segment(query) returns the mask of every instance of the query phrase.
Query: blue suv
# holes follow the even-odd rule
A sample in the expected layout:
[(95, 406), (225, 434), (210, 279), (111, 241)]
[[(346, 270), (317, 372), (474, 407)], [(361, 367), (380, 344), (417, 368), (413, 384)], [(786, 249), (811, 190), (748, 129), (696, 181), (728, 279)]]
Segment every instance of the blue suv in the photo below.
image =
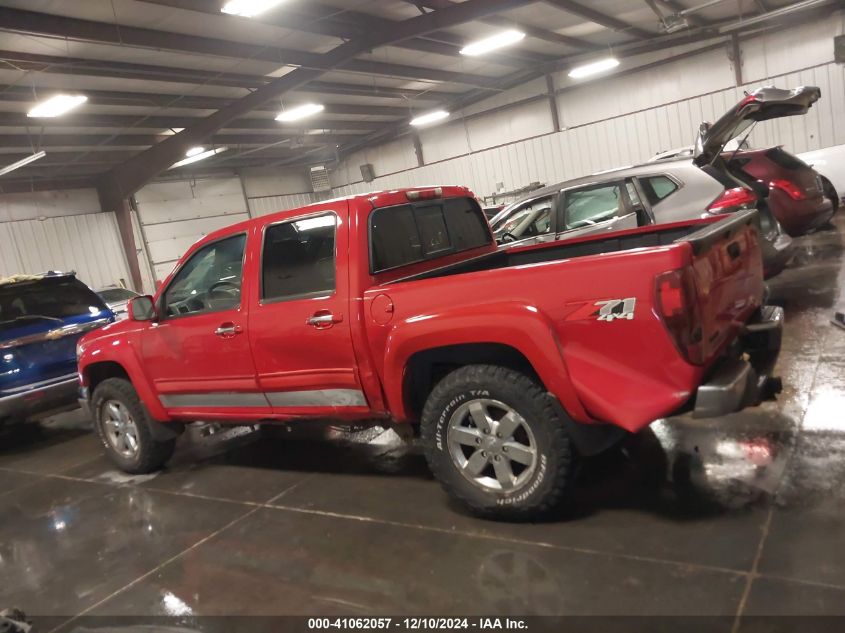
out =
[(77, 403), (76, 342), (86, 332), (114, 321), (115, 316), (101, 298), (71, 273), (48, 272), (40, 275), (18, 275), (0, 280), (0, 427), (9, 422), (23, 420), (32, 416), (74, 407)]

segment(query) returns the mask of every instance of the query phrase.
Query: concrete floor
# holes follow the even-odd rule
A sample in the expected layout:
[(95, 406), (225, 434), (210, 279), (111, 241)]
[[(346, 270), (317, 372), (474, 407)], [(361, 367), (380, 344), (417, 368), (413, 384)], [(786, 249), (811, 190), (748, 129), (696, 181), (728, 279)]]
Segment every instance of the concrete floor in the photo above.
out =
[(777, 402), (716, 420), (663, 420), (628, 447), (585, 463), (574, 499), (553, 519), (541, 524), (503, 524), (475, 520), (451, 505), (428, 473), (419, 451), (386, 444), (244, 436), (185, 440), (168, 470), (153, 476), (131, 478), (112, 469), (79, 413), (63, 415), (4, 439), (0, 449), (0, 607), (15, 606), (34, 616), (56, 616), (53, 626), (79, 615), (386, 614), (517, 614), (722, 615), (729, 631), (741, 615), (845, 614), (845, 332), (828, 324), (845, 283), (842, 254), (845, 220), (840, 213), (838, 229), (801, 239), (797, 264), (771, 282), (772, 300), (786, 306), (786, 334), (779, 367), (786, 389)]

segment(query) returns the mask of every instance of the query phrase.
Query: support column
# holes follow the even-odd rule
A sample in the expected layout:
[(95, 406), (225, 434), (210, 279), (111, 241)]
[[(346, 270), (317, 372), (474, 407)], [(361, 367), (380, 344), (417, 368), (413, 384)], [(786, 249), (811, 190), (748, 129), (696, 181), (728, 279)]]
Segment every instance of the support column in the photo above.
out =
[(416, 131), (412, 131), (411, 135), (418, 167), (421, 167), (425, 165), (423, 150), (420, 138)]
[(111, 195), (104, 187), (98, 187), (98, 193), (102, 212), (113, 212), (116, 218), (120, 237), (130, 274), (132, 289), (139, 292), (143, 292), (143, 284), (138, 256), (131, 219), (131, 207), (128, 199)]
[(560, 132), (561, 128), (558, 105), (556, 95), (556, 90), (553, 76), (547, 73), (546, 78), (547, 92), (549, 101), (550, 111), (554, 132)]
[(743, 85), (742, 63), (742, 53), (738, 34), (735, 33), (730, 36), (728, 57), (732, 64), (735, 78), (735, 84), (738, 88)]

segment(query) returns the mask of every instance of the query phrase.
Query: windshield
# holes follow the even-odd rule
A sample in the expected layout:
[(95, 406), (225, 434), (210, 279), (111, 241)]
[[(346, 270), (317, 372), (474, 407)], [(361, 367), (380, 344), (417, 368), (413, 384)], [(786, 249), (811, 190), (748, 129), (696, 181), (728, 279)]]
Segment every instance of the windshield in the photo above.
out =
[(492, 226), (496, 240), (500, 241), (508, 235), (512, 239), (518, 239), (538, 236), (549, 232), (551, 220), (551, 206), (552, 202), (550, 197), (545, 197), (531, 202), (520, 208), (515, 209), (507, 215), (499, 217), (497, 221), (493, 222)]
[(27, 321), (60, 321), (65, 318), (87, 314), (96, 314), (106, 308), (101, 299), (84, 284), (74, 277), (60, 277), (58, 278), (44, 278), (36, 280), (0, 286), (0, 331), (17, 327)]
[(136, 292), (123, 288), (108, 288), (100, 290), (97, 294), (105, 301), (110, 303), (126, 301), (134, 297), (138, 296)]

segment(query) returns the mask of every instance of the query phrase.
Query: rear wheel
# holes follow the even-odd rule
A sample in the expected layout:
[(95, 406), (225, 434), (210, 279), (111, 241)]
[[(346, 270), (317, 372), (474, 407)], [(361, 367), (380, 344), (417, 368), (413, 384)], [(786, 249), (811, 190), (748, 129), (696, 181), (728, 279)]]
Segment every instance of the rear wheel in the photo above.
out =
[(493, 518), (524, 520), (536, 518), (558, 505), (572, 476), (573, 460), (571, 443), (551, 398), (534, 380), (514, 370), (491, 365), (471, 365), (456, 370), (444, 378), (433, 390), (424, 407), (421, 428), (424, 448), (429, 466), (446, 491), (475, 514)]
[(111, 461), (124, 471), (133, 474), (149, 473), (161, 468), (173, 454), (175, 446), (175, 438), (162, 441), (153, 439), (152, 426), (155, 422), (150, 417), (131, 383), (123, 378), (110, 378), (100, 383), (94, 391), (92, 399), (92, 409), (96, 429), (107, 454)]

